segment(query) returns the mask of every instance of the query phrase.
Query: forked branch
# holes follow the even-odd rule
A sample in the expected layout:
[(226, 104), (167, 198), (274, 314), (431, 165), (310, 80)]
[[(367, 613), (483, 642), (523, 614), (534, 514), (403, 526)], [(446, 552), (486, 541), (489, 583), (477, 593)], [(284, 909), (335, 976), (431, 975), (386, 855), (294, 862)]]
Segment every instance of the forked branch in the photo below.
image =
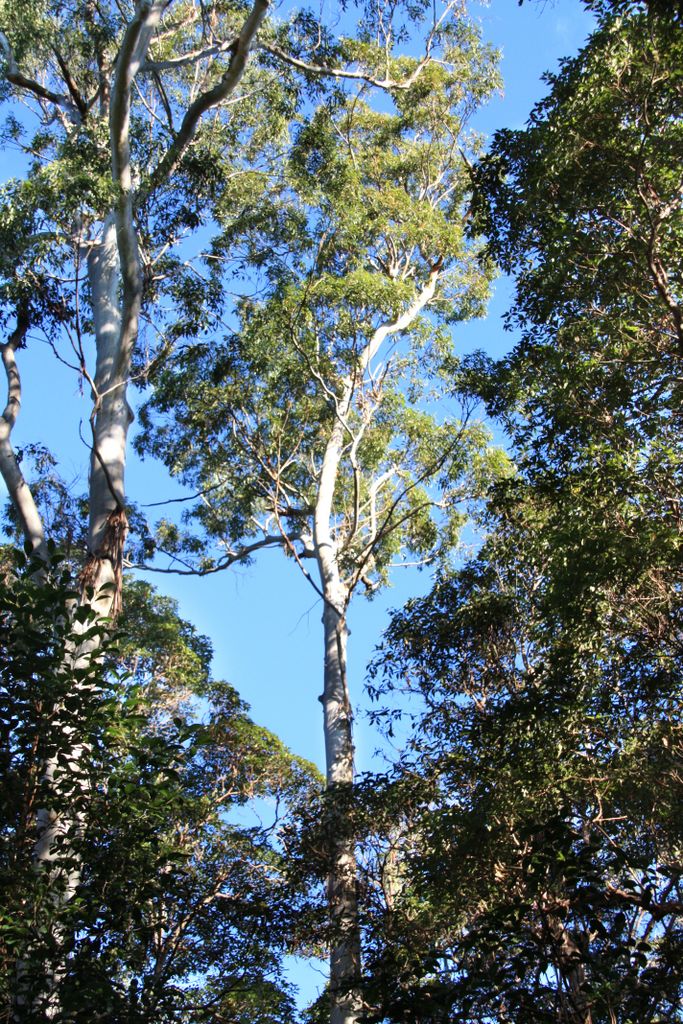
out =
[(205, 113), (227, 99), (235, 90), (244, 73), (255, 38), (270, 6), (270, 0), (254, 0), (253, 6), (245, 21), (238, 37), (225, 49), (232, 54), (228, 68), (215, 86), (201, 93), (188, 108), (174, 141), (152, 173), (142, 194), (148, 194), (171, 175), (178, 165), (194, 136), (201, 118)]

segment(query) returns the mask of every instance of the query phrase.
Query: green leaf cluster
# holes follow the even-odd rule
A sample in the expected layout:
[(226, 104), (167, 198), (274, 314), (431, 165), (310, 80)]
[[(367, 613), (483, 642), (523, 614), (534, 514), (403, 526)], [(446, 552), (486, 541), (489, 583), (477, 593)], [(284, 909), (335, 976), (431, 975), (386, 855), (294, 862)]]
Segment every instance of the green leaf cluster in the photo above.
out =
[[(254, 725), (232, 687), (209, 677), (209, 643), (178, 616), (175, 606), (143, 584), (133, 583), (119, 635), (89, 614), (73, 616), (74, 584), (65, 563), (54, 553), (49, 568), (23, 558), (20, 568), (4, 561), (0, 625), (2, 766), (0, 793), (0, 999), (5, 1012), (27, 1022), (46, 1012), (57, 991), (62, 1019), (74, 1023), (93, 1019), (169, 1022), (214, 1021), (216, 1012), (236, 1020), (252, 1013), (273, 1022), (289, 1019), (292, 998), (281, 972), (282, 953), (291, 948), (291, 928), (306, 901), (287, 879), (273, 831), (280, 817), (319, 787), (314, 768), (290, 754), (274, 736)], [(57, 828), (47, 863), (34, 861), (39, 809), (46, 808)], [(275, 824), (243, 823), (246, 809), (255, 798), (277, 804)], [(99, 640), (100, 657), (74, 661), (74, 651), (86, 640)], [(45, 967), (59, 965), (52, 984)]]

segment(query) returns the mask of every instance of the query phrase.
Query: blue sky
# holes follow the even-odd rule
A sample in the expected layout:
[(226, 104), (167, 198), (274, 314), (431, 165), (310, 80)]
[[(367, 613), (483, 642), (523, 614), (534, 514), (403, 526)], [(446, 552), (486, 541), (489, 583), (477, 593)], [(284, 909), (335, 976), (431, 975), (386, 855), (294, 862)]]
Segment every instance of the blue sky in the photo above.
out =
[[(215, 649), (214, 674), (231, 682), (252, 706), (253, 718), (274, 731), (297, 753), (324, 765), (321, 714), (322, 661), (321, 606), (316, 594), (289, 559), (283, 559), (279, 551), (266, 551), (253, 566), (201, 579), (153, 575), (156, 586), (179, 599), (182, 613), (211, 638)], [(542, 72), (555, 69), (560, 57), (574, 54), (590, 31), (591, 21), (578, 0), (528, 0), (520, 7), (515, 0), (495, 0), (487, 7), (473, 6), (472, 11), (481, 22), (485, 39), (501, 49), (505, 94), (494, 99), (478, 116), (474, 126), (488, 134), (498, 127), (522, 127), (534, 102), (543, 96)], [(60, 454), (62, 475), (82, 492), (87, 471), (87, 450), (79, 438), (79, 419), (87, 426), (89, 410), (73, 372), (57, 364), (46, 345), (34, 344), (20, 354), (25, 400), (15, 435), (15, 443), (43, 442)], [(401, 606), (408, 597), (428, 589), (429, 575), (405, 570), (396, 573), (395, 586), (368, 602), (358, 596), (350, 612), (349, 670), (352, 698), (357, 708), (356, 731), (359, 769), (369, 769), (377, 740), (363, 718), (365, 666), (387, 623), (389, 609)], [(487, 319), (455, 328), (455, 345), (461, 355), (479, 347), (497, 356), (511, 346), (513, 338), (502, 331), (501, 318), (509, 302), (509, 284), (499, 280)], [(130, 453), (127, 489), (132, 500), (143, 504), (179, 494), (161, 467), (139, 461)], [(308, 968), (297, 968), (292, 975), (302, 984), (302, 994), (310, 996), (322, 979)], [(58, 425), (44, 415), (46, 409), (53, 413), (55, 388), (60, 390), (64, 413)], [(5, 178), (21, 170), (9, 154), (4, 157), (0, 170)]]
[[(252, 705), (254, 719), (274, 730), (299, 754), (323, 764), (320, 705), (316, 699), (321, 687), (321, 609), (316, 595), (290, 560), (283, 559), (279, 551), (267, 551), (249, 568), (238, 567), (219, 575), (199, 579), (151, 575), (158, 587), (179, 599), (182, 613), (213, 640), (215, 651), (214, 674), (231, 681)], [(472, 12), (481, 22), (484, 38), (501, 50), (505, 95), (495, 97), (476, 117), (475, 128), (487, 134), (499, 127), (522, 127), (534, 102), (543, 95), (542, 72), (555, 69), (559, 58), (577, 52), (592, 24), (578, 0), (528, 0), (520, 7), (515, 0), (494, 0), (489, 6), (473, 5)], [(87, 451), (79, 436), (79, 424), (88, 424), (89, 404), (73, 371), (58, 364), (45, 344), (36, 341), (19, 355), (25, 393), (22, 411), (14, 436), (15, 443), (42, 442), (59, 454), (62, 474), (78, 492), (85, 490)], [(397, 570), (393, 587), (368, 602), (358, 596), (351, 611), (350, 673), (354, 699), (361, 704), (365, 665), (387, 621), (388, 609), (401, 606), (408, 597), (429, 587), (428, 574)], [(502, 330), (501, 317), (510, 302), (509, 282), (498, 280), (487, 319), (455, 327), (454, 340), (460, 354), (481, 348), (496, 356), (508, 349), (514, 339)], [(180, 493), (163, 468), (148, 462), (142, 463), (130, 452), (127, 485), (130, 498), (137, 503), (154, 502)], [(357, 731), (359, 766), (368, 768), (374, 742), (358, 715)], [(0, 165), (3, 178), (21, 172), (16, 157), (7, 152)], [(53, 410), (55, 390), (60, 394), (63, 412), (59, 422), (46, 418), (45, 410)]]

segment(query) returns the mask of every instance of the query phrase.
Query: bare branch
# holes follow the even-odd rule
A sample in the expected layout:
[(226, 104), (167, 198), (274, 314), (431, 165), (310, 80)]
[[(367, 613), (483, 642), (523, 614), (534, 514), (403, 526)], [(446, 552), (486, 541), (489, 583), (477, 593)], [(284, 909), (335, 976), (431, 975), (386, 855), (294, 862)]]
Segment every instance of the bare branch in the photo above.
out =
[(85, 117), (87, 113), (87, 105), (78, 88), (67, 64), (59, 50), (54, 48), (54, 53), (60, 68), (61, 73), (72, 100), (79, 112), (81, 118)]
[(440, 257), (433, 265), (426, 282), (414, 300), (396, 320), (382, 325), (376, 329), (367, 345), (360, 355), (359, 360), (360, 369), (364, 373), (387, 337), (401, 332), (407, 329), (423, 309), (427, 306), (434, 296), (439, 276), (443, 266), (443, 261)]
[[(383, 516), (383, 520), (378, 529), (375, 522), (369, 539), (359, 556), (356, 571), (352, 574), (349, 586), (352, 591), (364, 574), (378, 544), (425, 508), (441, 507), (441, 504), (430, 500), (424, 502), (397, 519), (393, 519), (394, 513), (402, 501), (414, 490), (441, 470), (460, 443), (465, 428), (463, 423), (452, 443), (448, 445), (441, 455), (426, 467), (415, 478), (409, 478), (409, 482), (394, 497)], [(386, 472), (378, 481), (385, 482)], [(461, 500), (466, 495), (460, 495)]]
[(158, 94), (166, 115), (167, 121), (167, 126), (173, 135), (175, 132), (174, 123), (172, 110), (159, 73), (153, 72), (152, 77), (155, 83)]
[(229, 41), (225, 40), (205, 48), (164, 60), (147, 60), (143, 66), (142, 71), (159, 72), (165, 70), (171, 70), (200, 62), (206, 59), (235, 51), (238, 44), (238, 36)]
[(163, 500), (142, 504), (141, 507), (147, 508), (164, 506), (172, 504), (186, 503), (203, 497), (208, 493), (224, 486), (224, 482), (220, 481), (187, 496), (176, 498), (163, 499)]
[(214, 564), (206, 567), (196, 567), (185, 561), (175, 554), (161, 548), (157, 549), (161, 554), (165, 554), (174, 561), (184, 566), (184, 568), (164, 567), (155, 566), (144, 563), (129, 563), (128, 567), (141, 570), (164, 574), (204, 576), (217, 573), (247, 559), (255, 552), (264, 548), (277, 546), (282, 547), (284, 543), (282, 535), (268, 535), (260, 540), (250, 544), (246, 544), (228, 552)]
[[(386, 74), (382, 79), (361, 70), (354, 70), (309, 62), (293, 56), (274, 44), (268, 43), (260, 44), (259, 48), (287, 64), (307, 73), (343, 80), (360, 81), (377, 88), (389, 91), (405, 91), (411, 88), (419, 78), (426, 66), (434, 61), (432, 50), (440, 29), (456, 5), (452, 0), (448, 1), (438, 19), (434, 13), (432, 26), (425, 42), (424, 54), (409, 75), (402, 79), (395, 79)], [(392, 31), (391, 26), (387, 26), (385, 38), (388, 46)]]
[(117, 58), (110, 110), (110, 131), (112, 146), (112, 179), (119, 188), (117, 206), (116, 230), (123, 288), (118, 364), (119, 377), (126, 377), (131, 354), (138, 332), (139, 314), (142, 301), (142, 277), (133, 215), (131, 158), (129, 137), (131, 93), (132, 85), (144, 59), (154, 31), (169, 0), (159, 0), (151, 4), (146, 0), (140, 0), (134, 18), (128, 26)]
[(405, 91), (411, 88), (418, 79), (424, 69), (430, 61), (430, 57), (426, 56), (421, 59), (411, 73), (404, 79), (395, 79), (390, 77), (378, 78), (365, 71), (348, 69), (312, 63), (293, 56), (274, 44), (268, 43), (260, 43), (259, 48), (280, 60), (284, 63), (306, 73), (343, 80), (360, 81), (378, 88), (389, 91)]

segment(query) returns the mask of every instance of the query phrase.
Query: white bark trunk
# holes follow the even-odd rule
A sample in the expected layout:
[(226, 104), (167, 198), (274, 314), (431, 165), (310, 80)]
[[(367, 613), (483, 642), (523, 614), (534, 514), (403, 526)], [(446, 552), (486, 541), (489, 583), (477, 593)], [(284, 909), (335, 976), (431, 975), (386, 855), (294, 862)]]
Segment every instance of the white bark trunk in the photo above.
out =
[[(88, 267), (96, 348), (96, 367), (93, 381), (92, 448), (89, 487), (88, 557), (81, 576), (81, 604), (89, 605), (100, 619), (117, 612), (120, 601), (123, 547), (126, 534), (124, 471), (128, 430), (133, 417), (126, 395), (142, 299), (142, 279), (132, 205), (132, 183), (128, 134), (131, 86), (163, 9), (161, 4), (140, 4), (125, 36), (117, 64), (110, 121), (112, 152), (112, 177), (120, 192), (116, 209), (106, 220), (88, 255)], [(33, 854), (36, 869), (47, 873), (53, 882), (56, 915), (52, 933), (58, 950), (65, 950), (69, 936), (59, 918), (59, 910), (73, 899), (82, 873), (72, 845), (82, 825), (82, 813), (74, 809), (58, 811), (49, 806), (39, 809), (36, 816), (37, 839)], [(86, 748), (72, 725), (61, 724), (58, 708), (52, 724), (57, 733), (60, 769), (71, 776), (76, 792), (83, 797), (89, 785), (83, 771)], [(30, 1006), (31, 1011), (50, 1021), (61, 1015), (59, 988), (66, 969), (65, 952), (44, 963), (43, 999)], [(66, 672), (86, 667), (96, 656), (103, 637), (99, 636), (79, 642), (77, 628), (72, 650), (67, 653)], [(28, 1009), (23, 982), (28, 964), (18, 964), (14, 1019), (21, 1019)], [(43, 764), (43, 780), (49, 787), (56, 786), (57, 757)]]
[[(347, 642), (346, 609), (350, 595), (340, 579), (337, 548), (332, 533), (332, 516), (335, 486), (341, 460), (344, 430), (341, 420), (337, 418), (327, 445), (322, 467), (314, 520), (314, 544), (324, 601), (322, 621), (324, 629), (324, 686), (321, 700), (323, 706), (327, 788), (332, 801), (329, 813), (329, 844), (330, 874), (328, 880), (328, 901), (332, 935), (330, 953), (330, 1024), (356, 1024), (360, 1009), (358, 986), (360, 971), (360, 941), (358, 919), (355, 843), (344, 808), (344, 800), (350, 798), (354, 777), (354, 751), (352, 735), (352, 716), (346, 669), (346, 646)], [(335, 794), (340, 799), (340, 807), (334, 807)]]
[(93, 594), (85, 599), (93, 602), (97, 611), (103, 616), (119, 609), (123, 548), (127, 526), (124, 508), (125, 494), (124, 480), (128, 431), (133, 417), (127, 398), (127, 388), (130, 371), (130, 350), (122, 351), (123, 326), (121, 308), (122, 285), (116, 219), (112, 214), (104, 223), (100, 237), (91, 250), (88, 260), (88, 272), (93, 304), (93, 317), (97, 352), (93, 396), (93, 443), (90, 468), (89, 501), (90, 506), (88, 540), (89, 558), (83, 573), (84, 590), (91, 590)]
[(121, 318), (120, 301), (121, 275), (115, 220), (113, 216), (104, 223), (99, 241), (92, 247), (88, 261), (88, 273), (92, 296), (96, 349), (93, 439), (90, 472), (90, 494), (89, 551), (96, 555), (101, 549), (109, 516), (115, 510), (123, 506), (125, 496), (124, 479), (127, 434), (132, 418), (126, 395), (128, 373), (122, 378), (120, 361)]
[[(355, 390), (361, 383), (373, 360), (386, 340), (409, 327), (434, 296), (441, 268), (440, 259), (431, 269), (429, 276), (413, 301), (395, 321), (383, 324), (374, 330), (366, 346), (358, 355), (357, 373), (344, 379), (341, 397), (337, 399), (335, 420), (326, 446), (320, 473), (314, 519), (313, 542), (324, 601), (323, 617), (324, 637), (324, 687), (321, 699), (323, 706), (327, 788), (331, 797), (329, 842), (330, 872), (328, 883), (329, 914), (332, 936), (330, 954), (330, 1024), (356, 1024), (363, 1006), (360, 991), (361, 949), (358, 910), (356, 848), (344, 802), (350, 798), (354, 779), (354, 750), (352, 734), (352, 711), (348, 688), (346, 665), (347, 628), (346, 612), (354, 584), (344, 584), (339, 569), (339, 544), (334, 535), (334, 494), (342, 459), (347, 419), (352, 406)], [(336, 812), (334, 805), (335, 789), (341, 798)]]
[[(110, 91), (108, 81), (100, 96), (110, 97), (109, 122), (113, 181), (117, 191), (116, 205), (88, 253), (88, 268), (97, 356), (93, 385), (92, 448), (89, 487), (88, 557), (82, 575), (81, 603), (89, 605), (101, 619), (116, 613), (120, 602), (123, 547), (127, 529), (124, 479), (128, 430), (133, 418), (127, 399), (132, 353), (137, 340), (143, 293), (143, 280), (134, 215), (134, 178), (129, 141), (131, 96), (136, 75), (146, 59), (151, 40), (169, 0), (138, 0), (134, 15), (125, 31), (118, 54)], [(78, 813), (57, 813), (46, 807), (36, 815), (37, 839), (33, 857), (37, 867), (60, 879), (55, 888), (57, 902), (63, 905), (73, 897), (81, 876), (70, 850), (70, 837), (77, 835), (80, 824)], [(268, 10), (270, 0), (256, 0), (245, 20), (228, 68), (219, 84), (190, 106), (180, 132), (162, 163), (165, 176), (171, 173), (192, 139), (202, 114), (231, 94), (243, 76), (252, 44)], [(10, 435), (18, 406), (18, 378), (11, 345), (2, 350), (11, 398), (0, 426), (0, 466), (26, 536), (34, 548), (41, 548), (44, 542), (41, 521), (10, 446)], [(54, 727), (60, 731), (60, 754), (82, 793), (88, 784), (81, 773), (86, 750), (72, 727), (61, 727), (57, 720)], [(59, 961), (49, 969), (45, 964), (47, 1006), (30, 1007), (44, 1019), (59, 1017), (58, 990), (65, 963)], [(77, 636), (68, 658), (68, 668), (82, 668), (98, 657), (99, 638), (79, 643)], [(63, 98), (48, 93), (38, 84), (21, 77), (19, 84), (52, 103), (61, 103)], [(52, 784), (57, 764), (51, 760), (43, 766), (43, 780)], [(15, 1007), (25, 1013), (28, 1008), (18, 995)], [(57, 932), (58, 945), (69, 936)]]

